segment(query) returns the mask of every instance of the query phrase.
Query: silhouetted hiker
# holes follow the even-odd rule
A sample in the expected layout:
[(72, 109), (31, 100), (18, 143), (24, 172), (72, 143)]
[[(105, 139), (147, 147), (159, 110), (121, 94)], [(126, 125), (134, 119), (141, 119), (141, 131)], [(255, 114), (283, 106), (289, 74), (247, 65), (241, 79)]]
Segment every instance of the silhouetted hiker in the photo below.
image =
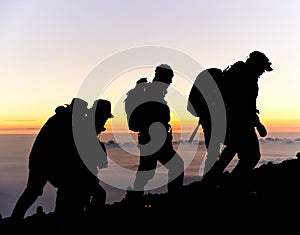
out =
[(260, 121), (258, 116), (259, 112), (257, 108), (256, 100), (258, 95), (258, 78), (266, 71), (272, 71), (271, 64), (265, 54), (258, 51), (252, 51), (245, 62), (239, 61), (228, 68), (223, 72), (225, 81), (223, 84), (225, 93), (224, 98), (227, 116), (227, 129), (224, 148), (219, 159), (213, 167), (210, 172), (216, 174), (223, 172), (236, 153), (238, 157), (238, 162), (232, 171), (232, 176), (243, 183), (247, 185), (247, 180), (252, 171), (259, 161), (261, 156), (259, 142), (255, 129), (256, 128), (259, 133), (259, 135), (263, 137), (267, 135), (267, 131), (263, 124)]
[(69, 216), (71, 224), (73, 223), (72, 218), (80, 220), (81, 216), (85, 211), (90, 215), (95, 215), (101, 213), (106, 201), (106, 193), (99, 183), (99, 179), (97, 176), (98, 170), (107, 167), (107, 154), (105, 145), (100, 141), (101, 133), (106, 130), (105, 126), (107, 119), (114, 117), (111, 113), (111, 103), (107, 100), (99, 99), (94, 102), (92, 107), (87, 110), (84, 120), (80, 119), (76, 120), (72, 119), (72, 132), (68, 133), (73, 135), (69, 137), (70, 143), (70, 151), (73, 155), (71, 168), (69, 167), (71, 178), (65, 178), (65, 180), (59, 188), (58, 186), (55, 212), (63, 219)]
[[(174, 75), (173, 71), (169, 65), (161, 64), (155, 68), (155, 75), (152, 82), (147, 83), (145, 78), (140, 79), (137, 83), (137, 90), (131, 91), (128, 92), (127, 100), (125, 100), (125, 107), (126, 111), (130, 110), (127, 114), (129, 129), (138, 132), (138, 147), (140, 151), (140, 157), (139, 164), (134, 183), (133, 191), (127, 191), (126, 198), (135, 197), (143, 196), (145, 186), (154, 176), (158, 161), (164, 165), (168, 170), (168, 191), (171, 196), (181, 191), (183, 185), (184, 171), (184, 162), (174, 149), (172, 143), (172, 129), (169, 123), (170, 121), (170, 110), (165, 99), (169, 85), (172, 83), (172, 79)], [(142, 96), (133, 96), (134, 92)], [(133, 97), (140, 97), (138, 98), (131, 98)]]
[[(58, 215), (66, 215), (75, 216), (83, 211), (90, 196), (98, 191), (101, 191), (98, 177), (87, 168), (80, 155), (77, 150), (78, 143), (75, 143), (73, 133), (78, 135), (78, 131), (90, 128), (91, 122), (85, 121), (88, 120), (87, 113), (88, 113), (87, 104), (84, 100), (78, 98), (74, 98), (70, 105), (62, 106), (58, 106), (55, 110), (56, 113), (48, 119), (39, 132), (32, 147), (29, 157), (29, 174), (26, 188), (18, 200), (13, 210), (11, 217), (16, 218), (24, 218), (25, 213), (42, 193), (47, 181), (57, 188), (57, 195), (55, 209)], [(103, 115), (108, 118), (107, 107), (111, 108), (106, 104), (110, 101), (102, 101), (98, 103), (105, 104), (103, 108), (100, 104), (97, 108), (95, 116), (98, 118), (103, 109)], [(96, 127), (97, 131), (102, 128), (105, 123), (100, 117), (99, 124), (95, 118)], [(92, 132), (83, 132), (86, 138), (87, 133), (92, 135), (93, 140), (97, 138), (96, 130)], [(104, 193), (104, 202), (105, 200), (105, 191), (102, 189)]]
[[(95, 127), (94, 134), (96, 133), (97, 139), (92, 135), (88, 131), (84, 141), (88, 144), (84, 145), (89, 147), (86, 150), (90, 152), (83, 155), (89, 158), (85, 160), (85, 164), (92, 173), (93, 171), (94, 175), (98, 175), (98, 170), (108, 167), (107, 156), (107, 152), (105, 144), (101, 140), (101, 133), (107, 130), (105, 127), (107, 120), (114, 117), (111, 111), (111, 103), (107, 100), (100, 99), (95, 101), (87, 116), (87, 119), (90, 123), (87, 129)], [(104, 189), (100, 187), (99, 182), (95, 186), (97, 187), (92, 187), (91, 195), (89, 197), (87, 202), (86, 209), (89, 213), (96, 214), (94, 213), (102, 212), (101, 210), (105, 204), (106, 200), (106, 193)], [(94, 144), (93, 146), (90, 144)], [(90, 131), (93, 132), (93, 130)]]
[[(207, 151), (205, 162), (204, 171), (204, 175), (209, 171), (218, 158), (220, 153), (220, 145), (224, 142), (219, 138), (217, 134), (211, 142), (212, 122), (212, 116), (211, 112), (215, 112), (214, 115), (217, 115), (218, 109), (217, 105), (223, 105), (220, 101), (222, 100), (223, 80), (223, 70), (216, 68), (210, 68), (202, 71), (198, 74), (192, 87), (189, 94), (187, 106), (187, 109), (193, 116), (198, 117), (198, 125), (193, 133), (197, 132), (200, 125), (202, 126), (204, 136), (205, 144)], [(206, 96), (201, 93), (206, 92)], [(190, 138), (190, 143), (192, 140)]]
[[(72, 181), (66, 182), (64, 187), (58, 187), (56, 208), (55, 211), (63, 216), (73, 214), (81, 215), (84, 212), (94, 215), (101, 212), (105, 204), (106, 198), (106, 191), (100, 186), (98, 177), (97, 176), (98, 170), (107, 167), (107, 154), (105, 145), (100, 141), (101, 133), (106, 130), (105, 126), (107, 119), (114, 117), (111, 113), (111, 104), (108, 100), (99, 99), (94, 102), (93, 106), (89, 109), (82, 125), (78, 125), (78, 129), (73, 129), (73, 135), (76, 135), (75, 139), (77, 139), (74, 155), (77, 161), (73, 161), (74, 163), (71, 170), (75, 172), (72, 176)], [(79, 150), (79, 154), (78, 156), (77, 150)]]

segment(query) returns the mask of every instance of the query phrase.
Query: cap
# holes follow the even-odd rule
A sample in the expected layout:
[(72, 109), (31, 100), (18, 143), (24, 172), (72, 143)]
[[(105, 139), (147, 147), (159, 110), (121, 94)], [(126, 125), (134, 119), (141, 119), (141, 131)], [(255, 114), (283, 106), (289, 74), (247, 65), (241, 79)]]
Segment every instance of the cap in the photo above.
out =
[(95, 110), (95, 114), (96, 116), (101, 115), (107, 116), (108, 118), (112, 118), (114, 117), (112, 113), (111, 115), (111, 105), (110, 101), (102, 99), (97, 99), (99, 100), (94, 101), (94, 103), (91, 109), (93, 109)]
[(249, 54), (249, 58), (247, 59), (252, 60), (256, 63), (265, 65), (264, 66), (266, 71), (268, 71), (268, 72), (273, 70), (271, 66), (272, 63), (270, 62), (268, 58), (264, 53), (258, 51), (254, 51)]

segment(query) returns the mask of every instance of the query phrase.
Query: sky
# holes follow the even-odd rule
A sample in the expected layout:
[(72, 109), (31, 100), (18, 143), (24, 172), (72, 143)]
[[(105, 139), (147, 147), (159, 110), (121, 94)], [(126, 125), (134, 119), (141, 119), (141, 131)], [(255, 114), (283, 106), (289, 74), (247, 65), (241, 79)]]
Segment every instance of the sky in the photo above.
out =
[[(261, 119), (270, 131), (300, 131), (300, 73), (299, 69), (300, 53), (300, 14), (300, 2), (296, 0), (281, 1), (277, 0), (230, 0), (226, 1), (208, 0), (162, 0), (158, 1), (148, 0), (113, 0), (107, 1), (79, 0), (75, 1), (67, 0), (62, 1), (56, 0), (0, 0), (0, 77), (1, 81), (0, 92), (1, 96), (0, 109), (0, 133), (36, 133), (47, 119), (53, 114), (56, 106), (72, 102), (72, 98), (77, 96), (86, 82), (94, 72), (111, 59), (127, 51), (128, 56), (133, 49), (152, 46), (174, 51), (187, 56), (204, 68), (215, 67), (223, 69), (239, 60), (245, 61), (251, 51), (258, 50), (266, 54), (272, 63), (273, 71), (262, 75), (259, 81), (259, 94), (257, 101)], [(100, 73), (97, 90), (99, 97), (111, 100), (115, 118), (108, 123), (112, 129), (125, 130), (127, 128), (122, 109), (122, 101), (126, 92), (133, 87), (138, 78), (145, 76), (151, 80), (155, 64), (146, 63), (148, 58), (142, 58), (137, 63), (118, 71), (116, 76), (110, 78), (109, 73)], [(172, 122), (176, 126), (179, 122), (184, 129), (193, 129), (197, 120), (186, 111), (184, 99), (173, 101), (172, 112)], [(172, 67), (176, 73), (171, 87), (183, 97), (187, 97), (190, 88), (195, 77), (185, 77), (177, 67)], [(110, 70), (116, 68), (120, 63), (129, 64), (127, 60), (112, 62)], [(157, 62), (172, 63), (172, 61), (161, 61), (158, 58)]]

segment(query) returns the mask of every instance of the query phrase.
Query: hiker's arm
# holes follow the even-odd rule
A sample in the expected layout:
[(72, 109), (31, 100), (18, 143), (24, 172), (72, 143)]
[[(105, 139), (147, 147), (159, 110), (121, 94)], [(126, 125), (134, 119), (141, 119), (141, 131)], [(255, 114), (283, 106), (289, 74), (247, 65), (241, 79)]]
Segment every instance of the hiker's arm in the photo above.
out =
[(261, 137), (265, 137), (267, 135), (267, 131), (265, 127), (261, 122), (257, 114), (256, 116), (256, 121), (255, 126), (258, 132)]

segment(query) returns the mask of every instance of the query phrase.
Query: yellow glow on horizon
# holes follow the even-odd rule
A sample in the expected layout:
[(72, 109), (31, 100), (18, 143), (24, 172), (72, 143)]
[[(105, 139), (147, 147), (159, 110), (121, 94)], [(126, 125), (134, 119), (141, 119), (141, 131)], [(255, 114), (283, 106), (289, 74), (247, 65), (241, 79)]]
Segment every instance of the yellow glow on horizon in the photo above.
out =
[[(45, 120), (10, 120), (12, 121), (0, 122), (0, 134), (37, 134), (38, 132), (45, 122)], [(274, 118), (268, 119), (261, 119), (261, 120), (268, 130), (268, 132), (300, 132), (300, 119), (293, 118), (287, 119)], [(196, 126), (198, 120), (195, 116), (190, 119), (180, 120), (176, 118), (176, 116), (171, 115), (172, 117), (170, 123), (172, 127), (172, 131), (177, 133), (182, 132), (192, 132)], [(115, 117), (113, 122), (110, 118), (106, 124), (106, 133), (111, 133), (113, 132), (118, 133), (131, 132), (128, 128), (127, 122), (125, 117), (119, 118)]]
[(41, 126), (37, 125), (4, 125), (6, 126), (0, 125), (0, 134), (37, 134), (40, 130)]
[(269, 119), (261, 120), (267, 128), (269, 132), (300, 132), (300, 119), (293, 118), (285, 119), (276, 118), (273, 118)]
[[(37, 121), (31, 122), (29, 121), (25, 122), (25, 121), (21, 122), (20, 120), (15, 120), (17, 121), (13, 121), (6, 123), (0, 123), (0, 134), (37, 134), (44, 123), (43, 121)], [(264, 124), (269, 132), (300, 132), (300, 119), (284, 119), (275, 118), (271, 119), (265, 119), (261, 120)], [(174, 117), (174, 121), (173, 118), (170, 123), (172, 127), (172, 131), (175, 133), (186, 132), (192, 132), (198, 123), (196, 118), (189, 120), (183, 120), (181, 121), (175, 118)], [(105, 133), (123, 133), (130, 132), (127, 125), (126, 119), (117, 119), (112, 122), (112, 119), (109, 119), (106, 124), (106, 129)]]

